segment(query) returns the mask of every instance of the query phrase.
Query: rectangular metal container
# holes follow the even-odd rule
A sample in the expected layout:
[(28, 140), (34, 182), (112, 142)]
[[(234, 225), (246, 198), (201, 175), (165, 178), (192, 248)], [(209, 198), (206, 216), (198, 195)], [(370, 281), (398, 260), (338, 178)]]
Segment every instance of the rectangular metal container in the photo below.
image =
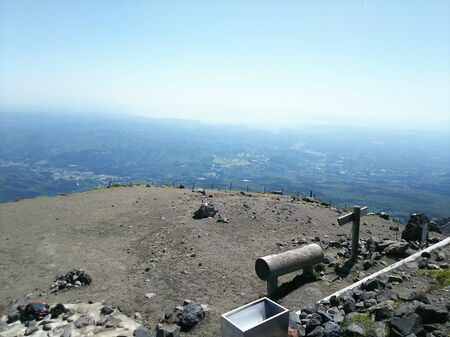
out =
[(265, 297), (258, 300), (226, 313), (221, 316), (221, 331), (222, 337), (287, 337), (288, 333), (289, 311), (268, 298)]

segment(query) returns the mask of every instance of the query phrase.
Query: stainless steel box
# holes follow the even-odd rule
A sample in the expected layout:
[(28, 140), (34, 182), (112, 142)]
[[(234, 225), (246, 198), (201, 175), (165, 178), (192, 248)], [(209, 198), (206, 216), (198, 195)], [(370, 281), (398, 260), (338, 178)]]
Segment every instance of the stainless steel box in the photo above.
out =
[(288, 333), (289, 311), (268, 298), (265, 297), (258, 300), (226, 313), (221, 316), (221, 331), (222, 337), (287, 337)]

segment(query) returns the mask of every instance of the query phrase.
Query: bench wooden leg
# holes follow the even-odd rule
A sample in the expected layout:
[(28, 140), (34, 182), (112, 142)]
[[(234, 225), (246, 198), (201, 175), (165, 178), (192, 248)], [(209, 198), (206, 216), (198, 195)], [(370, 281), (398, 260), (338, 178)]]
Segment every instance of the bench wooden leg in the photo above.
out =
[(278, 287), (278, 277), (274, 277), (267, 280), (267, 295), (270, 296)]

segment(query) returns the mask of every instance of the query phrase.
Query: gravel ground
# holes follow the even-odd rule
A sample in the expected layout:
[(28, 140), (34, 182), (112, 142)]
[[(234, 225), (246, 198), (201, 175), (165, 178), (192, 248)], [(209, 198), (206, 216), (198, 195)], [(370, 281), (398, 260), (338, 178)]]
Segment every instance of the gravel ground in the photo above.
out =
[[(343, 211), (279, 195), (230, 191), (207, 190), (205, 195), (185, 189), (137, 186), (98, 190), (55, 197), (41, 197), (29, 200), (0, 204), (0, 313), (9, 311), (12, 301), (25, 302), (34, 297), (50, 303), (72, 303), (77, 301), (106, 300), (141, 314), (147, 327), (153, 328), (166, 311), (183, 303), (183, 299), (194, 299), (212, 308), (204, 320), (190, 331), (186, 336), (220, 336), (220, 314), (259, 298), (266, 291), (266, 284), (255, 275), (254, 264), (257, 258), (301, 246), (294, 243), (301, 237), (311, 243), (317, 235), (322, 240), (335, 240), (351, 233), (351, 224), (339, 227), (336, 221)], [(280, 304), (294, 311), (303, 305), (320, 299), (354, 282), (358, 267), (347, 277), (337, 281), (334, 273), (327, 274), (322, 279), (298, 287), (281, 299)], [(57, 275), (81, 267), (94, 279), (90, 286), (38, 296), (50, 288)], [(395, 240), (399, 233), (388, 229), (397, 224), (374, 216), (364, 216), (362, 221), (360, 238), (374, 236)], [(216, 222), (218, 217), (196, 220), (191, 217), (203, 202), (214, 203), (221, 216), (229, 219), (229, 223)], [(292, 273), (279, 278), (279, 284), (293, 280), (297, 273)], [(385, 267), (380, 263), (367, 271), (366, 275)], [(325, 250), (325, 255), (335, 259), (336, 250)], [(149, 299), (144, 295), (151, 292), (157, 295)], [(383, 258), (387, 265), (394, 261)]]

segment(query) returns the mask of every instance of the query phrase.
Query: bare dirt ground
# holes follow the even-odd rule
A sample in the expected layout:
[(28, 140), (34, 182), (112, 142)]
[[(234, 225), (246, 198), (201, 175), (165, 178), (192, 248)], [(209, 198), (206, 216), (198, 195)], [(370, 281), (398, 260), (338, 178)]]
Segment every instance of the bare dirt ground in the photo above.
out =
[[(187, 336), (220, 336), (220, 315), (265, 295), (266, 284), (257, 277), (253, 266), (258, 257), (300, 247), (292, 242), (304, 237), (309, 243), (317, 235), (322, 240), (337, 240), (340, 233), (350, 235), (352, 225), (338, 226), (339, 211), (283, 196), (255, 193), (244, 195), (236, 191), (206, 190), (206, 196), (190, 190), (173, 188), (136, 186), (98, 190), (58, 197), (41, 197), (30, 200), (0, 204), (0, 313), (6, 311), (9, 303), (14, 300), (25, 303), (28, 294), (50, 303), (66, 303), (103, 299), (141, 314), (147, 327), (153, 329), (165, 312), (182, 303), (184, 299), (194, 299), (212, 308), (204, 320), (190, 331)], [(295, 311), (302, 305), (316, 301), (352, 283), (355, 275), (332, 282), (336, 275), (331, 273), (320, 280), (302, 286), (281, 299), (281, 305)], [(58, 275), (74, 268), (81, 268), (93, 277), (93, 282), (90, 286), (37, 297), (39, 293), (48, 290)], [(361, 225), (361, 237), (375, 236), (395, 239), (396, 233), (388, 229), (394, 223), (375, 216), (364, 216), (360, 222), (368, 221), (369, 226)], [(198, 220), (191, 218), (203, 201), (213, 203), (218, 209), (221, 216), (229, 218), (230, 223), (217, 223), (218, 217)], [(279, 284), (292, 280), (297, 274), (293, 273), (280, 278)], [(325, 255), (334, 258), (334, 250), (326, 250)], [(149, 299), (144, 295), (150, 292), (157, 295)], [(378, 264), (368, 274), (384, 267)], [(280, 249), (276, 243), (285, 243), (286, 248)]]

